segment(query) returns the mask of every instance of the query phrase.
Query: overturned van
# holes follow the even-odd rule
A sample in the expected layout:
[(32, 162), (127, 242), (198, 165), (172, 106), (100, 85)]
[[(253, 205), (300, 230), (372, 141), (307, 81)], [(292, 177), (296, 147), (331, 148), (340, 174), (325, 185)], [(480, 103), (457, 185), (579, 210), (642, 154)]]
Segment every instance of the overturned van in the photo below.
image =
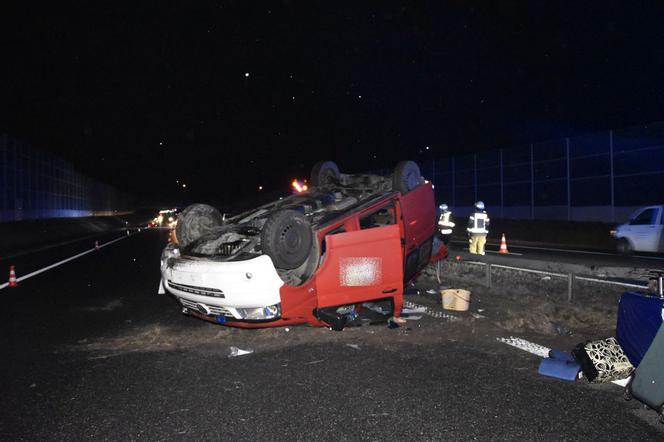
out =
[(361, 315), (363, 309), (386, 316), (399, 316), (402, 307), (404, 283), (412, 279), (435, 255), (439, 258), (447, 254), (447, 247), (432, 251), (435, 228), (435, 202), (431, 183), (422, 178), (417, 164), (411, 161), (402, 161), (389, 176), (362, 174), (342, 174), (334, 162), (324, 160), (313, 167), (311, 177), (312, 188), (306, 192), (295, 194), (227, 219), (214, 208), (203, 204), (194, 204), (181, 212), (176, 229), (177, 241), (166, 246), (162, 254), (161, 269), (163, 287), (177, 299), (184, 313), (217, 323), (241, 327), (262, 327), (304, 323), (341, 329), (347, 322)]

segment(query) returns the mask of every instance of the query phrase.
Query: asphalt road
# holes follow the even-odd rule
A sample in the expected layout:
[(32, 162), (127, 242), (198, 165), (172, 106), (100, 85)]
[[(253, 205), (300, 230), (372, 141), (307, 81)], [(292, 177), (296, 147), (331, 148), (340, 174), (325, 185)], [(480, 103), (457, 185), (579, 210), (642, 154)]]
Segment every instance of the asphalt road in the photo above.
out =
[[(159, 254), (167, 238), (164, 232), (143, 232), (23, 282), (18, 288), (0, 290), (3, 301), (1, 316), (0, 440), (471, 440), (663, 440), (664, 432), (652, 413), (633, 402), (624, 402), (619, 388), (613, 385), (592, 386), (584, 382), (569, 383), (537, 375), (538, 357), (497, 342), (494, 329), (461, 315), (457, 322), (428, 316), (395, 330), (380, 325), (350, 328), (338, 333), (304, 326), (261, 330), (230, 329), (181, 315), (177, 303), (167, 296), (157, 295)], [(24, 257), (23, 267), (65, 255), (67, 250), (49, 250), (36, 257)], [(230, 346), (253, 350), (251, 354), (229, 359)]]

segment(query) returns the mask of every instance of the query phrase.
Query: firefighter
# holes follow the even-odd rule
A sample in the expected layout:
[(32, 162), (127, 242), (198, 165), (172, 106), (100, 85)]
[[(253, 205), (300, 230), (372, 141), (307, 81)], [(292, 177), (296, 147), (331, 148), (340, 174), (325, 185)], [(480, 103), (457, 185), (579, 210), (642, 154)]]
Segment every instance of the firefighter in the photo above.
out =
[(476, 254), (485, 255), (485, 249), (486, 237), (488, 233), (488, 229), (490, 220), (485, 210), (485, 204), (481, 201), (477, 201), (475, 204), (475, 212), (469, 217), (467, 230), (469, 235), (469, 244), (470, 242), (469, 250), (471, 254)]
[(438, 221), (438, 228), (443, 240), (444, 244), (448, 244), (454, 228), (455, 223), (451, 221), (451, 212), (446, 204), (441, 204), (439, 207), (440, 211), (440, 215)]

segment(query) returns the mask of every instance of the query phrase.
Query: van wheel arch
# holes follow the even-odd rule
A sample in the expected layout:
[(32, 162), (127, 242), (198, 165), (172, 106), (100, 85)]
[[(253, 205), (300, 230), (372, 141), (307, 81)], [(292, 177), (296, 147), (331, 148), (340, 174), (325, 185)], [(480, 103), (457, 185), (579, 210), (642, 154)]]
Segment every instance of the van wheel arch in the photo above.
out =
[(628, 256), (634, 253), (634, 246), (630, 240), (624, 237), (618, 239), (618, 242), (616, 248), (618, 252), (622, 255), (624, 255)]

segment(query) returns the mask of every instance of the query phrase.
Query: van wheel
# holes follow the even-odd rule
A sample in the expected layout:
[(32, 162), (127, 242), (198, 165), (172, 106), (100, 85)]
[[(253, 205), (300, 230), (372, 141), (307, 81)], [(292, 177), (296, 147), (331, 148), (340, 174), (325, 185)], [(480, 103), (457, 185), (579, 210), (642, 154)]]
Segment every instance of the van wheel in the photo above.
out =
[(215, 208), (211, 206), (203, 204), (193, 204), (184, 209), (179, 215), (176, 227), (176, 238), (179, 245), (185, 247), (206, 234), (210, 233), (217, 227), (223, 225), (223, 218), (220, 212)]
[(617, 249), (618, 253), (622, 255), (628, 256), (632, 254), (634, 251), (633, 247), (631, 243), (628, 239), (624, 238), (622, 238), (618, 240)]
[(418, 165), (412, 161), (403, 161), (397, 164), (393, 177), (393, 189), (399, 191), (403, 194), (407, 193), (424, 182)]
[(288, 270), (297, 268), (305, 262), (312, 251), (314, 235), (310, 225), (305, 216), (295, 210), (283, 210), (275, 213), (267, 219), (261, 233), (262, 251), (270, 257), (277, 268)]
[(334, 187), (339, 181), (340, 172), (338, 166), (332, 161), (321, 161), (312, 166), (311, 177), (311, 185), (316, 187), (327, 188)]

